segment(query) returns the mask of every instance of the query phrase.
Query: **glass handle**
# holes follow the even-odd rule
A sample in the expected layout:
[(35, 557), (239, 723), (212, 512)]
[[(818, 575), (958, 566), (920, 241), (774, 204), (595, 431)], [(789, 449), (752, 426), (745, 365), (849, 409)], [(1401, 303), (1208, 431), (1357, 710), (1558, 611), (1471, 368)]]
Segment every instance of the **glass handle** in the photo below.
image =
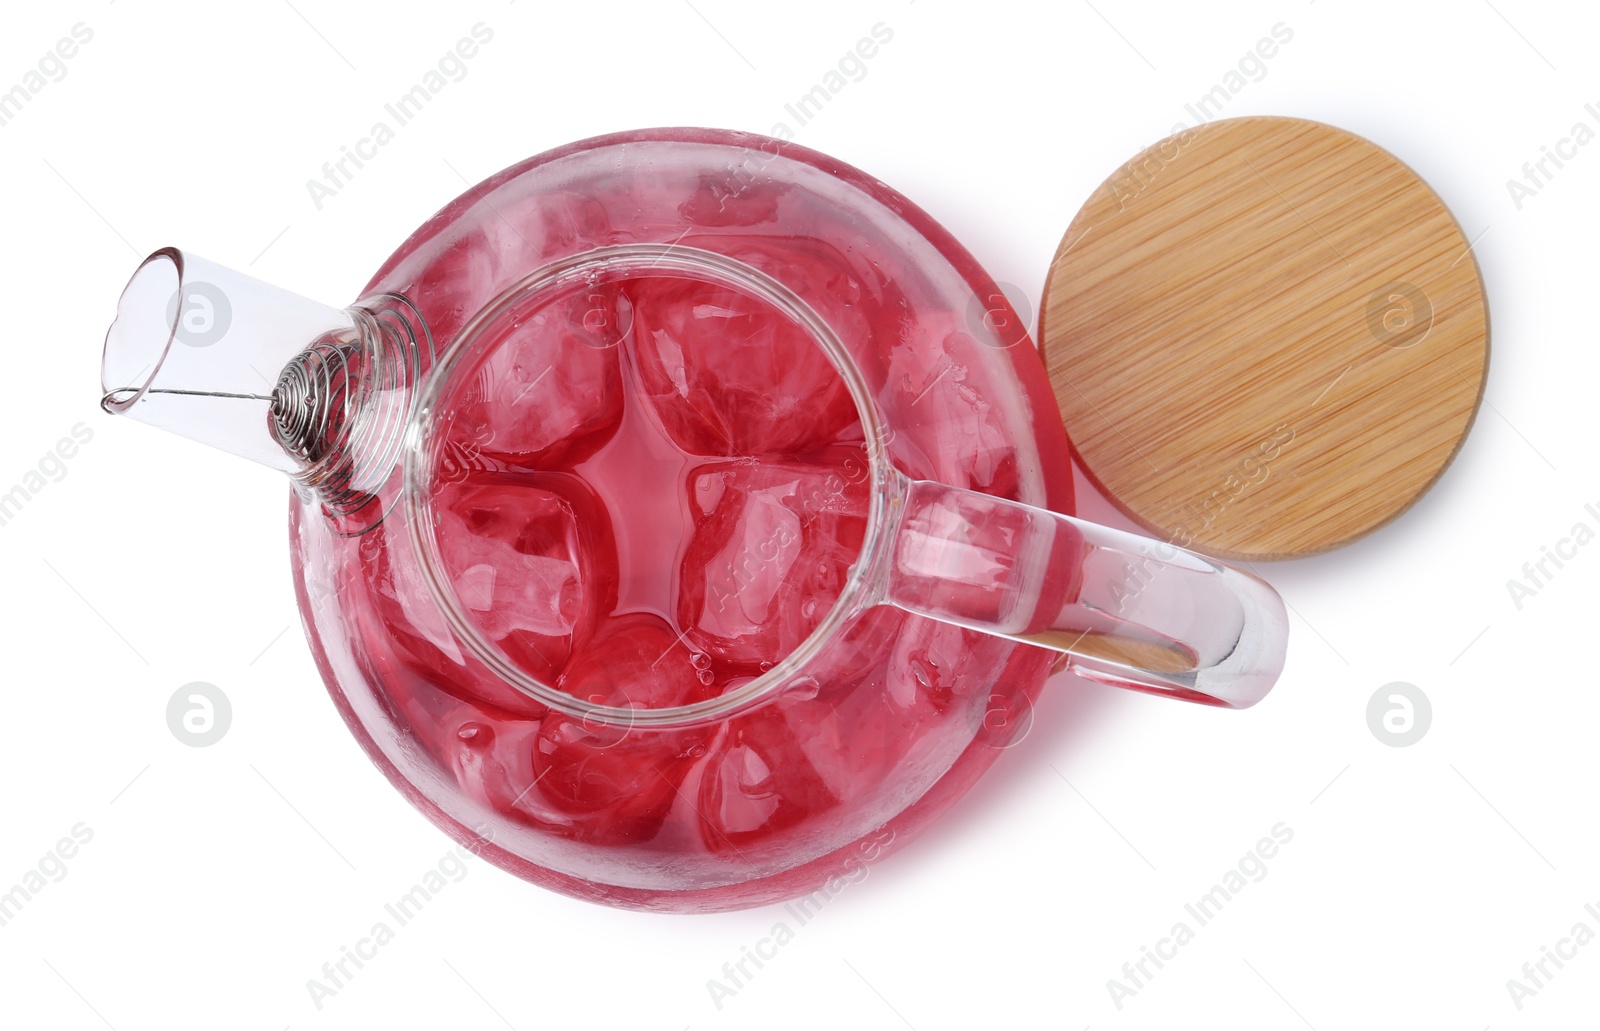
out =
[(901, 478), (894, 500), (901, 507), (888, 546), (884, 601), (916, 614), (1066, 653), (1073, 671), (1089, 680), (1211, 704), (1243, 709), (1262, 699), (1283, 669), (1288, 629), (1283, 602), (1264, 581), (1208, 558), (1165, 543), (1022, 504), (940, 484)]

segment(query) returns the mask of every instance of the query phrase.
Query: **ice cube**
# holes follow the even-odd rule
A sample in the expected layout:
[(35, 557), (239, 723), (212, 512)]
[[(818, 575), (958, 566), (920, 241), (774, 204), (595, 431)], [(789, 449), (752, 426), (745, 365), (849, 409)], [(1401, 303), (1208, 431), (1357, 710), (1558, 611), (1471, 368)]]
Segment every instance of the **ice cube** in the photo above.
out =
[[(1005, 747), (1032, 722), (1032, 698), (1018, 685), (1039, 683), (1019, 672), (1018, 659), (1027, 664), (1037, 658), (1051, 662), (1048, 653), (1033, 649), (1020, 649), (1005, 639), (923, 617), (909, 616), (890, 653), (885, 692), (886, 703), (898, 710), (916, 714), (921, 726), (916, 735), (928, 749), (965, 748), (972, 740), (997, 748)], [(928, 740), (937, 734), (943, 738), (942, 744)]]
[(552, 191), (532, 194), (529, 199), (533, 203), (525, 211), (518, 209), (509, 219), (521, 226), (523, 244), (546, 256), (546, 260), (564, 254), (587, 250), (616, 241), (611, 217), (603, 200), (585, 193)]
[(568, 473), (525, 473), (438, 483), (433, 500), (440, 560), (467, 618), (526, 672), (552, 687), (572, 650), (592, 634), (601, 615), (614, 606), (617, 575), (616, 554), (607, 513), (585, 483)]
[(911, 617), (903, 626), (890, 655), (886, 696), (893, 705), (907, 712), (926, 710), (942, 715), (991, 686), (1011, 645), (1002, 639), (958, 626), (922, 617)]
[[(953, 676), (937, 664), (919, 672), (909, 652), (924, 625), (943, 626), (888, 606), (879, 606), (850, 621), (815, 664), (816, 678), (826, 687), (811, 697), (804, 691), (780, 697), (773, 707), (782, 714), (796, 745), (833, 795), (847, 803), (880, 792), (904, 779), (903, 763), (946, 719), (947, 700), (938, 693), (953, 687)], [(966, 656), (955, 648), (956, 638), (939, 638), (940, 645), (957, 657), (953, 661), (940, 652), (939, 662), (948, 664)], [(947, 627), (959, 636), (959, 628)]]
[(828, 444), (858, 419), (854, 404), (844, 383), (822, 350), (793, 322), (747, 294), (688, 279), (656, 278), (631, 281), (627, 288), (633, 307), (633, 336), (643, 388), (675, 443), (686, 452), (707, 456), (743, 456), (807, 451)]
[(771, 705), (729, 722), (697, 766), (697, 812), (703, 842), (710, 852), (739, 852), (762, 845), (766, 839), (836, 807), (840, 801), (810, 761), (783, 713)]
[(643, 842), (653, 837), (673, 799), (684, 760), (662, 757), (662, 749), (645, 745), (642, 730), (622, 740), (600, 729), (552, 715), (541, 719), (518, 718), (491, 707), (450, 698), (427, 685), (395, 679), (397, 704), (420, 745), (467, 796), (506, 818), (564, 838), (597, 844), (618, 845)]
[(480, 230), (456, 230), (456, 239), (441, 250), (419, 270), (416, 281), (403, 292), (416, 304), (435, 340), (453, 340), (465, 324), (495, 292), (497, 254), (486, 235)]
[(807, 460), (777, 461), (754, 459), (700, 466), (688, 477), (694, 531), (680, 567), (678, 617), (692, 641), (726, 665), (743, 672), (760, 673), (802, 643), (833, 606), (859, 553), (865, 532), (869, 475), (863, 448), (840, 446), (813, 453)]
[(486, 345), (494, 348), (449, 406), (443, 432), (448, 442), (469, 453), (477, 453), (510, 465), (551, 469), (580, 462), (600, 448), (616, 430), (623, 415), (622, 381), (618, 346), (632, 322), (630, 302), (615, 285), (602, 284), (565, 295), (525, 316), (502, 340)]
[(902, 715), (884, 687), (893, 643), (912, 616), (900, 609), (879, 605), (848, 621), (827, 648), (772, 703), (731, 720), (684, 780), (684, 791), (694, 791), (696, 817), (704, 845), (715, 852), (736, 852), (761, 847), (769, 837), (785, 832), (807, 833), (803, 824), (838, 813), (840, 804), (883, 785), (896, 763), (915, 742), (916, 721)]
[[(547, 708), (484, 666), (454, 638), (413, 560), (410, 543), (401, 538), (398, 548), (392, 535), (403, 525), (396, 514), (358, 538), (351, 552), (352, 566), (345, 575), (341, 613), (361, 642), (360, 651), (376, 668), (373, 673), (380, 681), (407, 685), (420, 678), (413, 691), (484, 703), (503, 713), (527, 717), (541, 717)], [(549, 683), (555, 681), (556, 667), (540, 665), (531, 654), (523, 657), (522, 663), (530, 674)]]
[(1010, 386), (989, 383), (990, 363), (1008, 360), (1005, 350), (979, 343), (955, 315), (935, 312), (922, 314), (902, 325), (899, 338), (887, 352), (884, 373), (888, 381), (877, 397), (887, 423), (896, 429), (889, 449), (897, 465), (914, 478), (932, 479), (1016, 500), (1020, 489), (1018, 458), (1008, 433), (1007, 412), (996, 407), (996, 399), (1010, 396)]
[[(553, 712), (545, 718), (537, 738), (534, 765), (543, 799), (567, 815), (583, 818), (586, 838), (619, 843), (644, 840), (652, 835), (671, 808), (684, 771), (711, 731), (705, 728), (663, 730), (576, 718)], [(687, 704), (708, 698), (715, 689), (703, 682), (695, 652), (658, 616), (636, 613), (610, 618), (572, 659), (561, 677), (560, 688), (582, 700), (616, 707), (659, 708)]]
[(562, 674), (557, 687), (576, 698), (594, 704), (618, 707), (657, 709), (683, 705), (707, 697), (706, 686), (701, 680), (697, 651), (662, 618), (645, 612), (605, 617), (593, 635), (575, 653)]
[(400, 691), (397, 702), (419, 741), (445, 774), (453, 778), (465, 795), (505, 818), (566, 837), (583, 837), (591, 829), (551, 804), (543, 794), (535, 762), (541, 720), (516, 718), (486, 706), (452, 700), (424, 686), (405, 685), (414, 689)]
[[(1012, 645), (1002, 640), (884, 607), (873, 608), (850, 622), (811, 668), (820, 689), (787, 691), (761, 712), (782, 725), (770, 733), (789, 742), (788, 763), (805, 772), (787, 790), (794, 794), (789, 810), (797, 821), (801, 805), (817, 812), (823, 798), (851, 807), (881, 807), (884, 820), (898, 810), (897, 792), (906, 790), (913, 769), (933, 778), (975, 739), (994, 729), (985, 727), (993, 687)], [(779, 808), (759, 792), (746, 788), (739, 805), (747, 817), (759, 804), (776, 814)], [(733, 785), (750, 783), (734, 776), (738, 769), (720, 771), (725, 813)], [(993, 720), (1004, 724), (1008, 712), (997, 711)]]
[(470, 707), (461, 707), (440, 721), (437, 730), (441, 759), (466, 794), (497, 812), (546, 826), (566, 824), (560, 815), (546, 811), (538, 787), (538, 777), (534, 769), (535, 741), (540, 728), (539, 721), (502, 719)]

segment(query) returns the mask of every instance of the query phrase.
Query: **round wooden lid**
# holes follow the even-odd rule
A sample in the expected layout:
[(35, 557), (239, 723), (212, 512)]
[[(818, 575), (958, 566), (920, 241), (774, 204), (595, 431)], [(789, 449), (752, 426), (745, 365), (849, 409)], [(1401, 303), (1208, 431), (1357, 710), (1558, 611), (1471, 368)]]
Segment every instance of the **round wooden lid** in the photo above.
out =
[(1078, 213), (1057, 251), (1044, 291), (1040, 345), (1074, 450), (1090, 479), (1136, 522), (1167, 541), (1224, 557), (1283, 559), (1341, 546), (1392, 520), (1431, 486), (1458, 450), (1481, 399), (1488, 362), (1487, 310), (1478, 268), (1467, 240), (1441, 199), (1406, 165), (1369, 141), (1334, 127), (1295, 118), (1253, 117), (1212, 122), (1170, 137), (1144, 151), (1106, 180)]

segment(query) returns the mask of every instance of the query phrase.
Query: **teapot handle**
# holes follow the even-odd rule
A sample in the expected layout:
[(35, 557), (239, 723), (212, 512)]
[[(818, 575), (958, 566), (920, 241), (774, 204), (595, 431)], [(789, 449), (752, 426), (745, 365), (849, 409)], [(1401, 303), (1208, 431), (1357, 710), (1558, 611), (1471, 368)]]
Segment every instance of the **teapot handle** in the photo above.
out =
[(1263, 698), (1283, 669), (1288, 629), (1284, 603), (1273, 589), (1258, 578), (1176, 546), (1019, 503), (928, 481), (912, 481), (895, 473), (899, 481), (893, 495), (895, 529), (886, 536), (881, 600), (918, 615), (1066, 653), (1072, 670), (1086, 679), (1207, 704), (1244, 709)]

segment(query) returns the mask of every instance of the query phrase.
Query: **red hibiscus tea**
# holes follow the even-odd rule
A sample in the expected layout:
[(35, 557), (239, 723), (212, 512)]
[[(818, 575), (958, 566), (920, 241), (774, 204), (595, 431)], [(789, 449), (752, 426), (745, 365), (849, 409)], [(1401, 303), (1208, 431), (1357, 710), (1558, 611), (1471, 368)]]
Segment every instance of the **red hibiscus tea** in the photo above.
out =
[(832, 607), (860, 550), (866, 527), (868, 467), (859, 418), (843, 380), (807, 333), (762, 301), (737, 291), (688, 278), (637, 278), (545, 304), (490, 343), (440, 416), (448, 452), (465, 457), (460, 472), (435, 488), (441, 563), (477, 627), (528, 674), (587, 702), (658, 709), (707, 699), (765, 672), (806, 638)]

